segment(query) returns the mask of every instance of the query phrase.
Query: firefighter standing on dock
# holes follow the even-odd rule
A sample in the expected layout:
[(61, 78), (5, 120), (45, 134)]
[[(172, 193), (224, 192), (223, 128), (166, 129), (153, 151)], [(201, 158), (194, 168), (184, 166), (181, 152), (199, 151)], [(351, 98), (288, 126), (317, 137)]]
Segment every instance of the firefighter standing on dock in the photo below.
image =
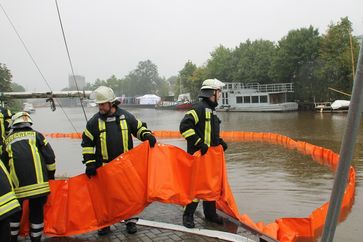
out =
[[(118, 107), (119, 102), (111, 88), (104, 86), (100, 86), (95, 90), (93, 94), (98, 105), (99, 111), (87, 123), (86, 128), (82, 136), (82, 144), (83, 162), (86, 166), (86, 170), (85, 173), (90, 177), (97, 175), (97, 168), (111, 161), (123, 153), (133, 148), (133, 144), (132, 135), (143, 141), (148, 140), (151, 148), (155, 146), (156, 139), (140, 120), (136, 119), (132, 114)], [(132, 218), (125, 220), (127, 233), (132, 234), (137, 232), (136, 223), (137, 219)], [(98, 231), (99, 236), (105, 235), (111, 232), (110, 227), (105, 227)]]
[[(180, 124), (180, 132), (187, 141), (187, 151), (189, 154), (193, 154), (200, 149), (202, 155), (205, 154), (210, 146), (215, 146), (222, 145), (224, 150), (227, 150), (227, 145), (220, 136), (220, 119), (217, 117), (215, 109), (218, 105), (218, 101), (221, 94), (221, 88), (226, 84), (216, 79), (208, 79), (203, 82), (199, 96), (202, 100), (195, 105), (191, 110), (186, 113)], [(223, 223), (222, 219), (216, 212), (216, 201), (203, 201), (203, 209), (206, 220), (219, 224)], [(195, 228), (194, 219), (194, 214), (199, 202), (196, 198), (194, 201), (186, 206), (183, 216), (183, 225), (188, 228)]]
[[(32, 242), (37, 242), (41, 240), (44, 224), (44, 215), (43, 208), (46, 202), (50, 189), (48, 180), (54, 179), (55, 171), (55, 155), (50, 145), (41, 133), (36, 131), (31, 128), (32, 122), (30, 115), (25, 112), (18, 112), (12, 116), (11, 131), (4, 143), (5, 148), (2, 155), (2, 159), (9, 171), (13, 183), (16, 196), (19, 200), (20, 204), (25, 200), (29, 200), (30, 237)], [(10, 220), (11, 238), (12, 242), (16, 242), (19, 232), (22, 213), (20, 210), (12, 216)]]

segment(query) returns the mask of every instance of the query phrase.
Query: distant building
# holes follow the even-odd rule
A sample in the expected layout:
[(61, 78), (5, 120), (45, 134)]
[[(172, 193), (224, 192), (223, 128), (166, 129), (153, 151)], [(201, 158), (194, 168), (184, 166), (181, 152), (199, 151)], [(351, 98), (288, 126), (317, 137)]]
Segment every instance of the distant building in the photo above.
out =
[[(85, 77), (80, 75), (74, 75), (74, 77), (73, 79), (73, 75), (69, 75), (68, 82), (69, 80), (69, 86), (68, 84), (69, 90), (77, 90), (77, 87), (78, 86), (79, 91), (80, 90), (83, 90), (86, 84)], [(75, 82), (76, 80), (77, 85), (77, 86), (76, 86)]]

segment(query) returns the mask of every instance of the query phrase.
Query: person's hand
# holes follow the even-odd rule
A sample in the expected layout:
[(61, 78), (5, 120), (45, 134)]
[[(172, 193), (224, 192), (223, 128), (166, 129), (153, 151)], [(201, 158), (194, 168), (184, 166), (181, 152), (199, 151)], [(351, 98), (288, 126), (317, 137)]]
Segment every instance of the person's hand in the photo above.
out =
[(86, 165), (86, 167), (85, 174), (89, 177), (87, 178), (91, 178), (91, 177), (96, 175), (97, 173), (97, 168), (95, 164), (94, 163), (90, 163)]
[(207, 153), (208, 149), (208, 145), (202, 142), (200, 142), (196, 147), (201, 151), (201, 155), (205, 155)]
[(152, 148), (154, 147), (156, 142), (157, 142), (156, 139), (152, 134), (148, 133), (147, 134), (146, 133), (144, 137), (146, 141), (147, 139), (149, 142), (150, 147)]
[(222, 139), (220, 139), (220, 145), (222, 145), (224, 151), (226, 151), (228, 148), (228, 146), (226, 142)]

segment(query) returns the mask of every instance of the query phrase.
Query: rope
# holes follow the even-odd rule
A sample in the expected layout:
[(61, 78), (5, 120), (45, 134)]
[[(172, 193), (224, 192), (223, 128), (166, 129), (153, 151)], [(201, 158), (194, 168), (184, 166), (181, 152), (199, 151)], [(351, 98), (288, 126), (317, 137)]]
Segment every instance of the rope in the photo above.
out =
[[(63, 38), (65, 45), (69, 62), (72, 73), (73, 79), (78, 92), (79, 92), (79, 88), (77, 82), (75, 78), (75, 75), (73, 66), (68, 46), (66, 39), (66, 38), (63, 26), (61, 17), (57, 0), (55, 0), (55, 2), (57, 10), (59, 20), (62, 32)], [(83, 112), (86, 122), (88, 121), (87, 117), (82, 101), (81, 94), (79, 94), (80, 103), (82, 108)]]
[[(21, 42), (28, 55), (32, 61), (39, 73), (51, 92), (52, 93), (53, 91), (47, 80), (41, 71), (38, 65), (27, 47), (25, 43), (21, 37), (15, 26), (10, 18), (6, 12), (4, 8), (0, 2), (0, 7), (1, 7), (5, 15), (13, 29), (16, 34), (18, 38)], [(74, 131), (77, 132), (77, 131), (73, 123), (69, 117), (66, 113), (62, 106), (58, 101), (56, 98), (56, 101), (59, 106), (63, 112), (67, 119), (71, 125)]]

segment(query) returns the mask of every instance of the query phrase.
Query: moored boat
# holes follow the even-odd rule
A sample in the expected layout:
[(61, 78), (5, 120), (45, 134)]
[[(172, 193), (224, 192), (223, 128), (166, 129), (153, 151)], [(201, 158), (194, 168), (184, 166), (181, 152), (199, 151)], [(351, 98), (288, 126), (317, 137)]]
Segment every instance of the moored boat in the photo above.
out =
[(247, 84), (243, 83), (228, 83), (223, 87), (222, 94), (222, 100), (221, 104), (218, 108), (219, 111), (229, 111), (252, 112), (273, 112), (294, 111), (298, 109), (298, 104), (295, 102), (287, 102), (287, 94), (294, 92), (293, 87), (293, 83), (280, 83), (270, 84), (248, 83)]

